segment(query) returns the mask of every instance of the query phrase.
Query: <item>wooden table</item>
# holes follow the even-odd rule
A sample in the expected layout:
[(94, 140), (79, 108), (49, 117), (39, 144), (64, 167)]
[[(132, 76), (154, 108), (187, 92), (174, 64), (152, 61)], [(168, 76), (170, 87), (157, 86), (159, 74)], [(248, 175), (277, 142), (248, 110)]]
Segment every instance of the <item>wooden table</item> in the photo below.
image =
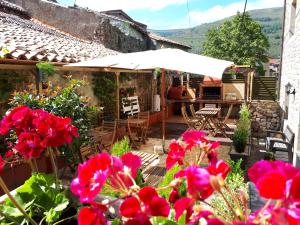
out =
[[(218, 113), (220, 112), (221, 108), (203, 108), (196, 112), (197, 117), (198, 116), (203, 117), (204, 122), (203, 123), (203, 129), (208, 131), (212, 136), (214, 136), (218, 133), (220, 133), (220, 128), (219, 124), (220, 122), (217, 118)], [(224, 135), (226, 137), (227, 137), (225, 133)]]

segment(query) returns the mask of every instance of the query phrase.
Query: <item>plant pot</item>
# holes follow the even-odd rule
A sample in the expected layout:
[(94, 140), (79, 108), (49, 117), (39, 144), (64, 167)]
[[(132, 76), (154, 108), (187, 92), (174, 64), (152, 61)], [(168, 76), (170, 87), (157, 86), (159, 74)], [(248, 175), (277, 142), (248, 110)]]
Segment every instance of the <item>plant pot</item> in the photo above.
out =
[(250, 145), (246, 145), (246, 146), (243, 152), (241, 153), (237, 152), (235, 149), (234, 145), (232, 145), (229, 153), (231, 160), (235, 161), (236, 162), (241, 159), (242, 159), (241, 168), (245, 170), (246, 166), (248, 162), (248, 159), (250, 155), (250, 147), (251, 149)]

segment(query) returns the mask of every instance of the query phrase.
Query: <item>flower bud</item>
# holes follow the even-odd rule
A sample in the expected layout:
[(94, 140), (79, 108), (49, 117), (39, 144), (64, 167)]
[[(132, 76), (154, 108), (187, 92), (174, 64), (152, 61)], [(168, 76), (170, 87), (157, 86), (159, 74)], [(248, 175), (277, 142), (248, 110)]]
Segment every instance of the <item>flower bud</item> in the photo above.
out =
[(170, 194), (169, 198), (169, 202), (174, 204), (180, 197), (180, 195), (177, 189), (173, 189), (171, 193)]
[(221, 188), (225, 185), (224, 179), (220, 176), (210, 176), (210, 183), (213, 189), (218, 192), (221, 192)]

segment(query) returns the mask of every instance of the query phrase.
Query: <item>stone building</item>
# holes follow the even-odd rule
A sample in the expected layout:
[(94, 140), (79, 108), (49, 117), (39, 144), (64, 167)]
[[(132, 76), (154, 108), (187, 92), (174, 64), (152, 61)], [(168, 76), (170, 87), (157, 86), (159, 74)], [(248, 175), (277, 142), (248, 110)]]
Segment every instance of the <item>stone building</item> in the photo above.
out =
[(285, 125), (289, 125), (295, 134), (294, 151), (294, 163), (299, 166), (300, 148), (300, 91), (299, 93), (300, 87), (300, 0), (285, 0), (284, 9), (284, 24), (283, 39), (281, 64), (282, 64), (281, 72), (280, 93), (280, 103), (285, 112)]

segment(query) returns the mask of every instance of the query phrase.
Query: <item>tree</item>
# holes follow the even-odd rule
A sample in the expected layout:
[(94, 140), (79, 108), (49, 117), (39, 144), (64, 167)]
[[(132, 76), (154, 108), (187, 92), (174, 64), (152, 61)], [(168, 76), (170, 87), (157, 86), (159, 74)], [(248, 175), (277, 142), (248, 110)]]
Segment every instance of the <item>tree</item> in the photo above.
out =
[(269, 42), (267, 38), (262, 31), (262, 26), (258, 23), (254, 21), (248, 13), (243, 14), (237, 13), (237, 15), (232, 19), (224, 22), (220, 27), (216, 28), (211, 28), (206, 35), (206, 39), (203, 46), (205, 55), (221, 59), (232, 61), (240, 65), (250, 65), (258, 69), (262, 69), (262, 63), (268, 60), (267, 56), (267, 52), (269, 47)]

